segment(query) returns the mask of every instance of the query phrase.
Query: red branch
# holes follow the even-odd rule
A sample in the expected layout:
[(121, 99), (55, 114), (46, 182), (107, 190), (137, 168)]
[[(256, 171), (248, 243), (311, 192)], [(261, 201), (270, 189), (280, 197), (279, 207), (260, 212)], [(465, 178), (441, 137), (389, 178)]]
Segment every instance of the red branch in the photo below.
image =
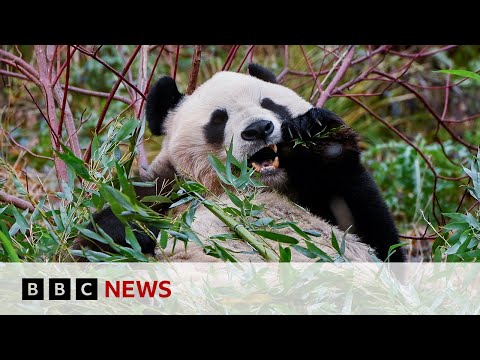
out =
[(133, 84), (127, 79), (125, 77), (123, 73), (123, 75), (116, 70), (103, 60), (95, 55), (97, 53), (93, 53), (86, 50), (81, 47), (74, 45), (72, 46), (77, 49), (81, 52), (95, 60), (101, 64), (108, 69), (133, 89), (143, 98), (145, 98), (145, 95)]
[(198, 75), (200, 67), (201, 55), (201, 45), (196, 45), (194, 51), (194, 53), (192, 61), (192, 69), (190, 73), (189, 81), (187, 91), (187, 95), (188, 95), (192, 94), (196, 87), (197, 83)]
[(333, 90), (337, 85), (340, 80), (342, 79), (349, 67), (353, 57), (354, 53), (354, 48), (355, 47), (351, 46), (340, 67), (332, 81), (328, 85), (324, 92), (322, 92), (319, 99), (316, 104), (316, 107), (323, 107), (323, 106), (330, 96)]
[(29, 209), (30, 211), (34, 211), (35, 207), (29, 202), (12, 195), (10, 195), (1, 190), (0, 191), (0, 200), (3, 202), (7, 203), (12, 204), (16, 207), (24, 210)]
[[(118, 88), (122, 81), (122, 80), (132, 64), (136, 56), (141, 49), (141, 45), (138, 45), (130, 57), (127, 63), (122, 71), (121, 76), (117, 80), (111, 91), (109, 96), (106, 101), (106, 103), (98, 120), (95, 128), (95, 132), (97, 135), (101, 128), (105, 117), (112, 100)], [(89, 145), (84, 159), (87, 163), (90, 161), (92, 145), (92, 140)]]
[[(61, 137), (64, 119), (65, 113), (65, 105), (66, 107), (68, 89), (70, 77), (70, 67), (71, 55), (70, 46), (67, 45), (66, 73), (66, 77), (63, 96), (63, 100), (62, 102), (60, 119), (58, 131), (57, 133), (59, 137)], [(56, 81), (52, 84), (55, 85)]]

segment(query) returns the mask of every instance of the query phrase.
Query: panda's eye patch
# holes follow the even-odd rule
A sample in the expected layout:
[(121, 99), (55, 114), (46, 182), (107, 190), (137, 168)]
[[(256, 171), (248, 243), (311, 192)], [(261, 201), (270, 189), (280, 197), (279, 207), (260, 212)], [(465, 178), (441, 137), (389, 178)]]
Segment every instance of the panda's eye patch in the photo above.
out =
[(262, 99), (260, 104), (263, 109), (269, 110), (276, 114), (279, 118), (283, 120), (287, 120), (292, 118), (292, 115), (286, 106), (281, 105), (276, 103), (272, 100), (269, 98), (266, 98)]
[(228, 118), (228, 114), (226, 110), (224, 109), (216, 109), (211, 115), (210, 120), (212, 123), (217, 124), (224, 124), (227, 122)]

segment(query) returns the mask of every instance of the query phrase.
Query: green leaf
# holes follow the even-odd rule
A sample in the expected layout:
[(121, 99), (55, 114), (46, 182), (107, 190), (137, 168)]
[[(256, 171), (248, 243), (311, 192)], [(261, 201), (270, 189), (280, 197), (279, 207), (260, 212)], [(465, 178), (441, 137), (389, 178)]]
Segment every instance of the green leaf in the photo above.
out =
[(459, 222), (453, 221), (455, 222), (449, 222), (441, 229), (449, 231), (452, 230), (460, 230), (462, 231), (470, 227), (467, 221), (463, 221)]
[(29, 226), (24, 216), (18, 212), (17, 208), (12, 205), (11, 206), (11, 210), (14, 217), (16, 221), (16, 224), (19, 226), (21, 233), (25, 235), (26, 232), (29, 228)]
[(73, 192), (72, 190), (66, 182), (62, 179), (61, 181), (63, 189), (63, 193), (64, 197), (69, 203), (73, 202)]
[(434, 71), (436, 72), (454, 75), (460, 76), (477, 80), (478, 81), (480, 81), (480, 75), (474, 72), (465, 70), (437, 70), (439, 71)]
[(263, 217), (265, 218), (261, 218), (250, 224), (257, 227), (267, 226), (273, 222), (273, 219), (268, 217)]
[(314, 259), (318, 256), (314, 254), (314, 253), (307, 249), (299, 245), (293, 245), (292, 247), (297, 251), (303, 255), (311, 259)]
[(231, 184), (224, 175), (226, 171), (226, 167), (225, 166), (218, 158), (211, 154), (207, 156), (209, 160), (217, 175), (220, 179), (220, 180), (226, 184), (231, 185)]
[(291, 250), (289, 247), (283, 248), (279, 243), (280, 262), (291, 262)]
[(186, 242), (188, 241), (188, 237), (184, 234), (177, 231), (171, 230), (166, 230), (168, 234), (169, 234), (175, 238), (180, 240)]
[[(114, 214), (119, 215), (126, 210), (126, 211), (135, 212), (135, 209), (132, 203), (130, 198), (116, 189), (106, 184), (101, 184), (99, 191), (102, 197), (109, 203), (112, 210)], [(124, 221), (120, 217), (119, 220)]]
[(119, 182), (121, 186), (121, 189), (122, 193), (126, 195), (132, 200), (136, 199), (136, 194), (133, 186), (129, 181), (125, 172), (125, 169), (117, 162), (116, 161), (115, 165)]
[(18, 193), (19, 194), (26, 197), (27, 193), (25, 189), (19, 180), (14, 176), (12, 179), (14, 183), (14, 185)]
[(292, 244), (298, 244), (298, 240), (290, 236), (282, 234), (261, 230), (254, 230), (253, 232), (265, 238), (276, 241), (276, 242)]
[(125, 239), (128, 244), (136, 251), (140, 253), (142, 253), (141, 251), (141, 247), (133, 232), (131, 228), (127, 226), (125, 229)]
[(74, 250), (72, 249), (68, 251), (74, 256), (87, 258), (89, 262), (113, 262), (116, 260), (125, 260), (125, 257), (117, 255), (110, 255), (105, 253), (94, 251), (89, 249), (79, 250)]
[(172, 203), (172, 200), (169, 198), (165, 196), (159, 195), (156, 195), (152, 196), (146, 196), (141, 199), (141, 202), (146, 203)]
[(165, 249), (167, 247), (168, 241), (168, 234), (165, 230), (161, 230), (159, 235), (159, 239), (158, 237), (157, 240), (158, 241), (161, 248), (161, 249)]
[(441, 262), (443, 253), (441, 247), (437, 247), (434, 251), (434, 262)]
[(457, 222), (464, 222), (466, 221), (466, 217), (464, 214), (458, 213), (443, 213), (443, 215)]
[(466, 250), (471, 238), (472, 238), (473, 234), (472, 234), (470, 229), (468, 229), (463, 232), (457, 234), (460, 234), (457, 241), (450, 247), (445, 251), (445, 254), (448, 255), (456, 254), (462, 252)]
[(291, 228), (298, 234), (302, 237), (307, 240), (310, 240), (310, 238), (307, 233), (300, 228), (296, 223), (291, 222), (287, 222), (288, 226)]
[(35, 209), (30, 218), (30, 222), (34, 224), (37, 218), (40, 214), (40, 210), (43, 209), (45, 201), (46, 201), (46, 197), (42, 197), (39, 202), (37, 207)]
[(480, 230), (480, 224), (476, 218), (470, 213), (467, 213), (466, 217), (468, 224), (472, 227), (477, 230)]
[(138, 187), (154, 187), (156, 186), (156, 182), (155, 181), (145, 182), (140, 182), (132, 181), (132, 185)]
[(334, 248), (339, 254), (340, 255), (342, 255), (340, 247), (336, 238), (336, 236), (332, 228), (331, 235), (331, 241), (332, 245)]
[(88, 181), (93, 181), (83, 160), (77, 158), (69, 148), (62, 144), (61, 144), (63, 151), (61, 152), (54, 150), (58, 157), (63, 160), (68, 167), (76, 174), (82, 178)]
[(243, 209), (243, 201), (230, 191), (226, 188), (224, 189), (227, 194), (234, 205), (241, 209)]
[(182, 198), (171, 205), (170, 206), (169, 208), (173, 208), (178, 207), (178, 206), (186, 203), (189, 202), (194, 199), (193, 196), (189, 196)]
[(323, 234), (315, 230), (305, 230), (304, 232), (309, 235), (316, 237), (321, 237), (322, 235)]
[(309, 250), (318, 257), (324, 261), (329, 262), (333, 262), (333, 259), (327, 254), (313, 243), (309, 241), (306, 241), (307, 247), (308, 251)]
[(194, 199), (185, 213), (182, 215), (185, 222), (188, 227), (192, 227), (191, 226), (194, 220), (197, 207), (198, 207), (199, 203), (198, 199)]
[(192, 231), (188, 229), (184, 229), (183, 231), (189, 241), (191, 241), (197, 245), (201, 247), (204, 247), (204, 245), (198, 236)]
[(91, 152), (92, 156), (92, 160), (97, 161), (101, 155), (101, 154), (99, 151), (101, 145), (97, 133), (94, 133), (94, 136), (92, 142), (92, 148)]
[(4, 232), (0, 231), (0, 241), (2, 245), (4, 250), (11, 262), (20, 262), (20, 260), (14, 248), (10, 237), (5, 234)]
[(92, 239), (105, 244), (109, 244), (109, 242), (100, 235), (99, 234), (80, 225), (78, 225), (74, 227), (82, 234), (86, 237), (90, 239)]
[(235, 233), (225, 233), (223, 234), (219, 234), (211, 236), (209, 237), (212, 239), (216, 239), (224, 241), (230, 239), (239, 239), (238, 235)]
[(114, 142), (120, 142), (126, 140), (126, 139), (131, 137), (133, 132), (140, 123), (137, 119), (133, 118), (125, 121), (125, 122), (118, 131), (115, 135), (114, 140)]
[(385, 261), (386, 263), (394, 252), (395, 254), (396, 249), (400, 247), (405, 246), (408, 244), (406, 243), (399, 243), (390, 246), (388, 251), (387, 258), (386, 257)]
[(231, 255), (228, 251), (214, 241), (213, 242), (214, 246), (218, 256), (224, 261), (226, 261), (237, 262), (236, 258)]

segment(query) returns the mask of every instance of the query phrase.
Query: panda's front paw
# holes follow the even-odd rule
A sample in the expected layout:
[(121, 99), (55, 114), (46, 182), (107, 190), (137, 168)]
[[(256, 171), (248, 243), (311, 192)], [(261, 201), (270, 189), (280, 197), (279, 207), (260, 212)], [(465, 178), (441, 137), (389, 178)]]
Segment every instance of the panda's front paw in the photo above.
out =
[(279, 153), (284, 160), (288, 163), (288, 159), (299, 159), (310, 156), (315, 156), (317, 165), (321, 162), (326, 163), (342, 161), (350, 159), (358, 162), (360, 150), (358, 145), (359, 137), (339, 116), (327, 110), (318, 108), (312, 108), (306, 113), (298, 117), (283, 123), (282, 128), (283, 143), (279, 147)]
[(313, 107), (306, 113), (291, 120), (287, 121), (282, 124), (282, 135), (284, 140), (287, 141), (298, 139), (303, 140), (307, 140), (315, 138), (325, 138), (329, 137), (329, 133), (335, 129), (347, 126), (344, 122), (335, 114), (327, 110)]

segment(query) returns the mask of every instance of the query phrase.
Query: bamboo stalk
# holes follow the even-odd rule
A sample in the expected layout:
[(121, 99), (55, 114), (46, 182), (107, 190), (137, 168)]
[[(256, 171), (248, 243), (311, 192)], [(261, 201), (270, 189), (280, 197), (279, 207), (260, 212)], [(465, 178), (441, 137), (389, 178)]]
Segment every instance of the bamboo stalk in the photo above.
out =
[(278, 256), (271, 250), (263, 244), (250, 232), (241, 224), (228, 215), (218, 206), (214, 204), (208, 202), (204, 202), (203, 205), (208, 209), (218, 218), (224, 223), (233, 231), (244, 240), (257, 250), (260, 255), (268, 262), (278, 262)]
[(5, 252), (12, 262), (21, 262), (11, 242), (10, 238), (5, 235), (1, 230), (0, 232), (0, 238), (3, 248)]

